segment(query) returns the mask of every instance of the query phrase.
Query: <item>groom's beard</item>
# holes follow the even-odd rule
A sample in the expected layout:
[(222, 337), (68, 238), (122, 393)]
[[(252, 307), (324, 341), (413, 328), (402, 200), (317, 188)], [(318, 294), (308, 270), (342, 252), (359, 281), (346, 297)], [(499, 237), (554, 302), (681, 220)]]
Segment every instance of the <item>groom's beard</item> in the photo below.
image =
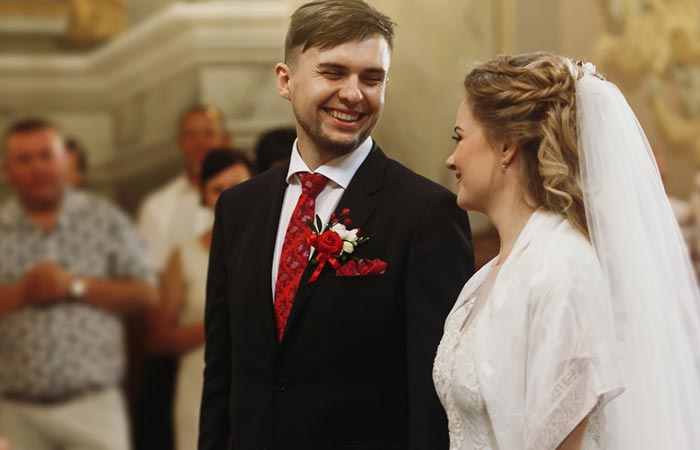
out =
[(300, 115), (295, 113), (297, 121), (307, 135), (317, 148), (337, 157), (350, 153), (356, 149), (370, 136), (372, 129), (364, 130), (359, 133), (356, 138), (349, 142), (339, 142), (333, 139), (324, 132), (320, 122), (310, 123), (304, 120)]

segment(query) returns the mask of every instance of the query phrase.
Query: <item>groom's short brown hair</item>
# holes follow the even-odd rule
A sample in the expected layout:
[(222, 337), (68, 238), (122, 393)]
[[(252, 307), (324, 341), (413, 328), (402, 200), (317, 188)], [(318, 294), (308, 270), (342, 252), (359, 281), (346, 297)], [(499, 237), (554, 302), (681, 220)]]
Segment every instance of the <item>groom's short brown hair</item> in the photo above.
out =
[(393, 46), (394, 28), (395, 22), (372, 6), (362, 0), (317, 0), (301, 6), (293, 13), (285, 42), (285, 62), (288, 63), (295, 58), (298, 50), (300, 54), (311, 48), (316, 47), (322, 50), (327, 50), (351, 41), (362, 41), (378, 34), (385, 38), (391, 50)]

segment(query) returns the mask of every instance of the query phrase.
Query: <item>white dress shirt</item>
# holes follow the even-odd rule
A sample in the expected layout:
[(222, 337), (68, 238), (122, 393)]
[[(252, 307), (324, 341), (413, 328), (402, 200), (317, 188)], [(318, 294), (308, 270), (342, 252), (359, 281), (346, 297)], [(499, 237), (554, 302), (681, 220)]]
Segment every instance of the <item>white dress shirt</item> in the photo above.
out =
[(190, 183), (186, 175), (182, 174), (146, 198), (141, 208), (138, 219), (137, 226), (142, 237), (146, 242), (150, 255), (150, 267), (157, 272), (162, 272), (172, 252), (176, 246), (201, 234), (211, 229), (213, 222), (213, 213), (207, 207), (202, 204), (201, 195), (198, 189)]
[(282, 249), (288, 225), (302, 191), (300, 181), (296, 173), (305, 172), (321, 174), (328, 178), (329, 182), (316, 198), (315, 205), (315, 214), (319, 216), (324, 224), (328, 223), (331, 214), (335, 209), (356, 172), (369, 154), (373, 146), (373, 140), (369, 136), (357, 149), (347, 154), (334, 159), (312, 171), (308, 167), (299, 154), (296, 140), (291, 155), (290, 164), (286, 180), (288, 184), (285, 194), (279, 222), (272, 264), (272, 291), (274, 300), (275, 289)]

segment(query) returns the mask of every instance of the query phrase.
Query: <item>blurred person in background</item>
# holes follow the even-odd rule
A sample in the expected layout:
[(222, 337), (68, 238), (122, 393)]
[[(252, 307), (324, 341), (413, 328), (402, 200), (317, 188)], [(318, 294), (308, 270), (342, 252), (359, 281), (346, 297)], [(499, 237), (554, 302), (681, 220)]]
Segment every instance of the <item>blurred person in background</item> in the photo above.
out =
[(282, 128), (270, 130), (266, 132), (259, 138), (255, 149), (257, 173), (262, 173), (275, 166), (286, 164), (290, 159), (291, 149), (297, 136), (294, 128)]
[(67, 181), (69, 185), (75, 188), (85, 188), (86, 184), (88, 163), (87, 152), (81, 143), (75, 137), (66, 137), (65, 142), (65, 148), (67, 152)]
[(66, 449), (121, 450), (130, 448), (126, 411), (119, 386), (125, 369), (125, 358), (122, 316), (143, 311), (154, 304), (156, 295), (146, 253), (136, 231), (125, 215), (109, 202), (69, 187), (66, 168), (68, 160), (63, 138), (55, 126), (46, 120), (33, 118), (16, 122), (9, 127), (4, 140), (3, 170), (14, 194), (0, 209), (0, 311), (0, 433), (18, 450)]
[(197, 236), (211, 228), (213, 221), (213, 214), (201, 203), (199, 191), (199, 177), (201, 164), (206, 155), (215, 148), (228, 147), (231, 142), (231, 135), (227, 130), (225, 117), (222, 111), (213, 106), (199, 105), (186, 110), (179, 121), (178, 144), (185, 158), (185, 171), (163, 187), (146, 197), (139, 212), (138, 227), (149, 248), (151, 256), (151, 267), (158, 272), (162, 271), (168, 257), (176, 245)]
[[(174, 406), (174, 421), (175, 447), (179, 450), (196, 450), (199, 425), (199, 414), (204, 368), (204, 313), (207, 270), (212, 229), (178, 246), (169, 257), (161, 279), (161, 300), (152, 317), (151, 342), (154, 351), (179, 357)], [(240, 152), (222, 148), (210, 152), (204, 160), (201, 172), (201, 202), (212, 211), (222, 191), (252, 178), (252, 167), (246, 156)]]
[[(211, 105), (196, 105), (183, 112), (178, 123), (177, 143), (184, 157), (184, 171), (164, 186), (147, 196), (141, 206), (137, 220), (138, 228), (148, 247), (151, 259), (150, 266), (158, 274), (162, 273), (168, 257), (177, 245), (195, 238), (213, 227), (213, 213), (202, 204), (199, 189), (201, 164), (206, 155), (214, 149), (228, 146), (233, 138), (227, 129), (226, 118), (221, 110)], [(170, 355), (151, 355), (134, 366), (142, 366), (142, 373), (133, 375), (138, 378), (132, 410), (135, 446), (137, 450), (168, 449), (172, 447), (172, 439), (174, 432), (171, 421), (175, 370), (175, 361)], [(149, 335), (148, 324), (136, 324), (134, 330), (135, 339), (140, 342)], [(141, 360), (144, 348), (135, 348), (132, 352), (136, 360)]]

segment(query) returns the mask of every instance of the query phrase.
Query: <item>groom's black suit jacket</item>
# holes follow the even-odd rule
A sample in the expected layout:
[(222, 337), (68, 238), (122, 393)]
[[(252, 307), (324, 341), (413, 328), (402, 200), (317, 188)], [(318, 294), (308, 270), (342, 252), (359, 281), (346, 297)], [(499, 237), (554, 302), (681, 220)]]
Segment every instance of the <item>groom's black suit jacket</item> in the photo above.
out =
[(370, 240), (356, 248), (355, 257), (384, 259), (388, 264), (386, 274), (357, 277), (338, 277), (328, 266), (316, 282), (308, 283), (313, 267), (310, 263), (302, 278), (281, 344), (277, 342), (271, 288), (271, 267), (288, 166), (278, 167), (224, 193), (217, 205), (207, 285), (206, 324), (206, 353), (199, 450), (274, 450), (303, 449), (442, 450), (448, 448), (447, 420), (432, 383), (432, 365), (444, 322), (460, 290), (474, 269), (467, 215), (456, 206), (455, 195), (389, 159), (376, 145), (355, 175), (335, 210), (350, 209), (353, 223)]

